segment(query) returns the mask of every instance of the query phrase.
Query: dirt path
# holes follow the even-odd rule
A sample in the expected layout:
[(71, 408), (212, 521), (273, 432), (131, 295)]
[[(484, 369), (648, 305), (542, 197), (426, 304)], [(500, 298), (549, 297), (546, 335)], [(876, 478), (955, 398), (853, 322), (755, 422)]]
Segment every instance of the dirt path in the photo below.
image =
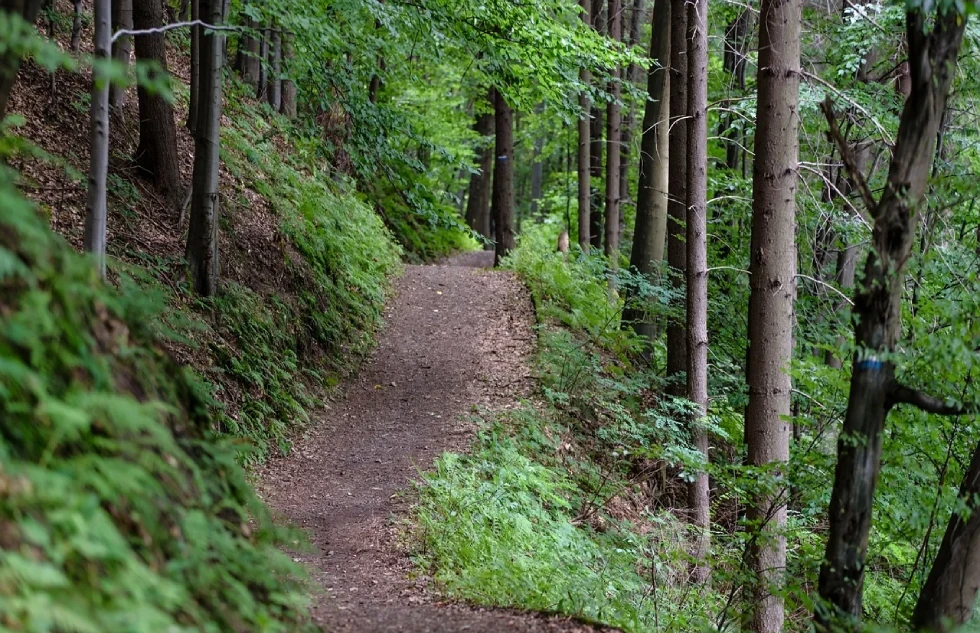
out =
[(261, 475), (263, 496), (285, 519), (309, 531), (314, 550), (300, 557), (325, 591), (315, 599), (314, 616), (326, 631), (379, 632), (504, 632), (586, 631), (591, 630), (567, 619), (439, 603), (422, 582), (408, 580), (409, 562), (396, 543), (397, 529), (392, 519), (408, 509), (407, 496), (398, 494), (443, 451), (464, 449), (474, 430), (464, 417), (476, 405), (500, 407), (513, 405), (529, 388), (527, 358), (533, 348), (532, 311), (526, 291), (512, 275), (479, 269), (492, 264), (492, 253), (470, 253), (450, 260), (447, 265), (408, 266), (385, 313), (386, 324), (374, 354), (346, 390), (346, 397), (325, 411), (311, 431), (285, 459), (272, 462)]

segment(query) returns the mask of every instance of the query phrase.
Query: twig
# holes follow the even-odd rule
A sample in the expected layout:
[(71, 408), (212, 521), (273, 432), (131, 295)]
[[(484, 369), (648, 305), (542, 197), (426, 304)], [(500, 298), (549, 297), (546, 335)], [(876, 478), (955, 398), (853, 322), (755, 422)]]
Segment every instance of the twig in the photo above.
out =
[(875, 218), (877, 203), (864, 177), (862, 170), (858, 168), (857, 163), (848, 144), (841, 133), (835, 115), (831, 98), (828, 96), (821, 104), (821, 108), (825, 115), (829, 126), (829, 136), (836, 146), (841, 155), (843, 163), (850, 174), (871, 217)]
[(111, 41), (114, 42), (120, 37), (158, 34), (185, 27), (202, 26), (208, 29), (219, 31), (243, 31), (244, 29), (238, 26), (225, 26), (213, 25), (200, 20), (194, 20), (192, 21), (171, 23), (163, 26), (149, 29), (131, 30), (122, 29), (112, 34)]

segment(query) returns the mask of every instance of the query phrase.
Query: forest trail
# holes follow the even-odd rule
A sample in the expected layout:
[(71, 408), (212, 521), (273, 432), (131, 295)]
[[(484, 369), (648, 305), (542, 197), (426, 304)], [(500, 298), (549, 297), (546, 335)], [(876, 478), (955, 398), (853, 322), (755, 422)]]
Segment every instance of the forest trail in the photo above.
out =
[(586, 631), (593, 630), (569, 619), (439, 602), (422, 581), (409, 580), (410, 563), (398, 543), (397, 518), (409, 508), (411, 494), (398, 494), (442, 452), (464, 450), (475, 428), (465, 417), (477, 405), (495, 408), (511, 406), (530, 389), (528, 358), (534, 347), (532, 306), (526, 290), (512, 274), (483, 269), (493, 264), (493, 253), (477, 252), (456, 256), (443, 265), (407, 266), (386, 309), (385, 322), (377, 348), (335, 404), (324, 410), (304, 438), (296, 442), (290, 456), (270, 462), (260, 474), (260, 493), (282, 518), (308, 531), (313, 549), (295, 556), (306, 565), (323, 594), (314, 597), (313, 616), (326, 631), (433, 633), (465, 631), (472, 633)]

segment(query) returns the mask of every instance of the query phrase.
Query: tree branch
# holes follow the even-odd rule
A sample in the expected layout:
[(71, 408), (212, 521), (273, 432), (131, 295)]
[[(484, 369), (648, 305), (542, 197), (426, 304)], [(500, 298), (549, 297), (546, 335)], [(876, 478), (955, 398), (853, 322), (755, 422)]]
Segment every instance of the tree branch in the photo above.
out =
[(864, 177), (862, 171), (858, 168), (850, 147), (838, 127), (832, 101), (829, 94), (821, 104), (821, 108), (824, 113), (829, 125), (828, 135), (839, 151), (845, 166), (856, 186), (871, 218), (874, 219), (877, 207), (877, 203)]
[(977, 405), (954, 405), (918, 390), (907, 387), (896, 382), (891, 389), (889, 395), (889, 402), (891, 406), (898, 404), (910, 404), (928, 413), (951, 416), (977, 414), (980, 410)]
[(170, 23), (161, 27), (139, 30), (119, 30), (112, 34), (111, 38), (111, 42), (116, 42), (120, 37), (131, 36), (139, 36), (164, 33), (183, 27), (200, 26), (210, 30), (221, 31), (242, 31), (242, 27), (237, 26), (217, 25), (210, 24), (201, 20), (194, 20), (194, 21)]

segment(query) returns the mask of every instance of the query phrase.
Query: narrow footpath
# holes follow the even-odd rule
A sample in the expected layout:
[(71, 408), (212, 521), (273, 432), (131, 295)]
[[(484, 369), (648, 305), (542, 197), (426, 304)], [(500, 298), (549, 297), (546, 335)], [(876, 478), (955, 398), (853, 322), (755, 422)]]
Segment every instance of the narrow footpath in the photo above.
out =
[(562, 632), (593, 631), (569, 619), (441, 602), (423, 579), (410, 580), (411, 565), (399, 540), (398, 520), (410, 508), (410, 483), (444, 451), (464, 451), (476, 428), (466, 417), (477, 406), (496, 408), (512, 406), (530, 389), (528, 358), (533, 350), (533, 314), (527, 291), (512, 274), (484, 269), (492, 264), (492, 253), (478, 252), (457, 256), (444, 265), (409, 266), (396, 284), (376, 350), (345, 390), (343, 398), (325, 409), (302, 440), (297, 441), (288, 457), (272, 461), (260, 475), (260, 493), (283, 519), (308, 531), (314, 549), (298, 555), (322, 591), (314, 596), (313, 616), (325, 631), (433, 633)]

